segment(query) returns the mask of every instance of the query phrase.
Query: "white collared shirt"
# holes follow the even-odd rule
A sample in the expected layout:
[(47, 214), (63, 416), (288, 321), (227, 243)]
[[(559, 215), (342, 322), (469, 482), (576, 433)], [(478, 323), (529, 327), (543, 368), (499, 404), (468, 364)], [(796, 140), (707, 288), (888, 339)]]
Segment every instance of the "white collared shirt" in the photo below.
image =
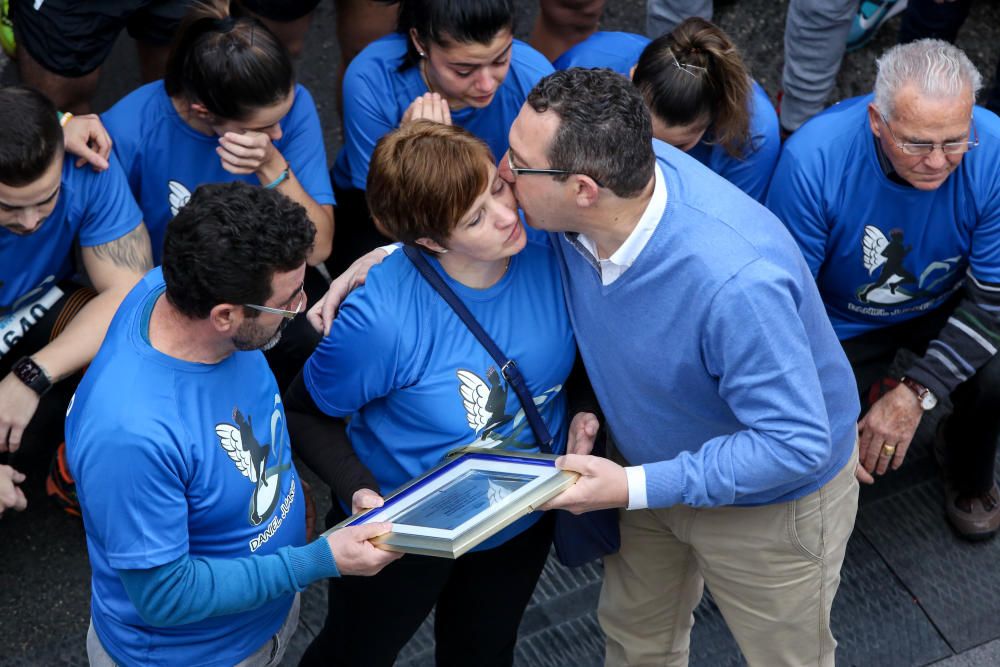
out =
[(576, 235), (575, 239), (579, 245), (592, 255), (598, 266), (603, 285), (609, 285), (622, 275), (635, 261), (645, 247), (663, 216), (667, 201), (667, 191), (664, 177), (658, 163), (654, 168), (654, 189), (650, 201), (635, 227), (619, 248), (608, 259), (599, 259), (596, 243), (581, 233)]

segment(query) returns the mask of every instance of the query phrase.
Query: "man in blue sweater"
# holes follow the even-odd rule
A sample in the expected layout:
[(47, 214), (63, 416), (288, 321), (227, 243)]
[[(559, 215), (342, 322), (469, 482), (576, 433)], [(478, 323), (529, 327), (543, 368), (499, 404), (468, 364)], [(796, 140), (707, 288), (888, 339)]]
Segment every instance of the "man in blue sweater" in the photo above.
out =
[(578, 344), (617, 449), (610, 460), (590, 456), (596, 417), (582, 413), (573, 418), (567, 454), (557, 465), (582, 473), (579, 482), (548, 505), (577, 512), (620, 507), (622, 550), (607, 558), (598, 618), (607, 635), (607, 664), (687, 664), (692, 614), (707, 584), (751, 665), (833, 665), (836, 644), (829, 627), (830, 610), (857, 507), (856, 420), (859, 408), (850, 367), (830, 324), (808, 268), (790, 235), (765, 208), (685, 154), (652, 138), (650, 121), (641, 99), (626, 79), (607, 71), (572, 69), (548, 76), (535, 87), (510, 131), (510, 151), (501, 162), (501, 174), (512, 186), (530, 225), (549, 231), (562, 262), (569, 309)]
[(768, 206), (784, 221), (802, 250), (840, 340), (856, 372), (858, 388), (871, 406), (859, 423), (861, 460), (867, 477), (900, 467), (922, 416), (940, 402), (953, 404), (954, 412), (938, 427), (936, 449), (947, 471), (945, 514), (960, 535), (971, 540), (989, 537), (1000, 527), (1000, 493), (993, 478), (1000, 424), (995, 408), (1000, 402), (1000, 364), (995, 353), (1000, 336), (1000, 118), (974, 103), (982, 78), (962, 51), (941, 40), (923, 40), (892, 48), (879, 59), (874, 94), (844, 101), (810, 122), (788, 142), (771, 185)]
[(373, 574), (400, 555), (375, 548), (368, 540), (388, 530), (388, 525), (344, 529), (307, 545), (301, 482), (292, 461), (283, 407), (275, 380), (260, 350), (275, 346), (285, 325), (305, 308), (304, 271), (316, 230), (302, 207), (275, 191), (238, 182), (200, 187), (167, 227), (162, 267), (149, 272), (123, 301), (100, 349), (71, 402), (66, 425), (68, 462), (77, 484), (92, 570), (92, 619), (87, 645), (91, 665), (277, 665), (298, 622), (298, 592), (317, 579), (345, 574)]

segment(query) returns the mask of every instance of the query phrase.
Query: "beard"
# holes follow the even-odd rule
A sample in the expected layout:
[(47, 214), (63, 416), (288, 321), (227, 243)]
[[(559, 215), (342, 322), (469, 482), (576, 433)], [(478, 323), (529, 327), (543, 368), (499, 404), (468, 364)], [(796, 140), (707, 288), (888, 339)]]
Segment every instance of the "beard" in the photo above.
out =
[(244, 320), (233, 339), (233, 343), (236, 349), (242, 351), (260, 350), (265, 352), (275, 347), (281, 339), (282, 332), (290, 320), (284, 319), (279, 323), (273, 331), (268, 331), (260, 325), (257, 318)]

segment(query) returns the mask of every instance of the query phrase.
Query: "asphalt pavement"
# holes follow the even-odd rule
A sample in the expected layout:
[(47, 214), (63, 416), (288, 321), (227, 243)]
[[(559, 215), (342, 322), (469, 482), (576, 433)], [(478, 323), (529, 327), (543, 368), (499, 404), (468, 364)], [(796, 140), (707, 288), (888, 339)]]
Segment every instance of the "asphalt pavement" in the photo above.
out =
[[(1000, 540), (978, 545), (963, 544), (945, 527), (940, 510), (941, 483), (925, 444), (914, 449), (903, 469), (863, 494), (857, 529), (849, 547), (841, 591), (834, 609), (834, 628), (841, 641), (837, 663), (855, 665), (942, 665), (949, 666), (1000, 665), (1000, 574), (992, 574), (1000, 557)], [(86, 665), (85, 637), (89, 615), (89, 570), (81, 522), (57, 510), (44, 494), (41, 474), (28, 481), (29, 509), (0, 521), (0, 665)], [(518, 665), (600, 665), (601, 633), (592, 614), (601, 571), (595, 566), (569, 571), (549, 563), (522, 627)], [(774, 99), (780, 84), (785, 2), (744, 0), (717, 3), (715, 19), (739, 44), (755, 78)], [(341, 141), (336, 109), (336, 74), (339, 59), (332, 2), (321, 2), (299, 66), (300, 80), (313, 93), (324, 125), (324, 139), (331, 164)], [(1000, 56), (1000, 3), (977, 1), (958, 42), (989, 80)], [(697, 612), (691, 664), (703, 665), (743, 664), (709, 596)], [(845, 58), (832, 101), (870, 91), (874, 76), (873, 58), (894, 43), (899, 18), (892, 20), (869, 46)], [(139, 84), (134, 46), (123, 36), (106, 65), (94, 106), (101, 111)], [(323, 586), (314, 586), (306, 593), (302, 624), (285, 663), (291, 665), (323, 621)], [(643, 0), (609, 0), (602, 24), (603, 29), (643, 32), (645, 12)], [(402, 665), (433, 665), (432, 638), (428, 624), (399, 658)], [(519, 0), (518, 35), (528, 34), (536, 8), (535, 1)], [(16, 83), (16, 67), (0, 57), (0, 84)], [(323, 515), (324, 494), (317, 493)]]

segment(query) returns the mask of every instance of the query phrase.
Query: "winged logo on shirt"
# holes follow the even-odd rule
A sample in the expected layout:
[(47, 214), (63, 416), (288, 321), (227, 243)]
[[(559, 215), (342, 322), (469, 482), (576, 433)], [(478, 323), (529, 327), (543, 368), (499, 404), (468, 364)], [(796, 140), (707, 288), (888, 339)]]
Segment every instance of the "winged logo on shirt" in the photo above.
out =
[(513, 419), (512, 415), (506, 414), (508, 387), (504, 385), (497, 370), (492, 366), (487, 369), (486, 382), (473, 372), (461, 369), (456, 372), (460, 382), (459, 391), (463, 401), (469, 426), (484, 440), (495, 430)]
[(233, 418), (236, 425), (225, 423), (217, 424), (215, 429), (221, 445), (238, 469), (255, 487), (249, 506), (249, 522), (255, 526), (260, 525), (272, 514), (278, 502), (281, 468), (268, 468), (268, 460), (271, 454), (270, 444), (261, 445), (253, 433), (252, 420), (250, 416), (244, 417), (237, 407), (233, 409)]
[(184, 185), (177, 181), (173, 180), (168, 180), (168, 187), (169, 191), (168, 200), (172, 216), (176, 216), (180, 209), (184, 207), (188, 202), (191, 196), (190, 192)]
[(897, 228), (891, 229), (888, 236), (874, 225), (866, 225), (861, 242), (863, 264), (871, 277), (879, 270), (876, 281), (858, 287), (857, 295), (860, 302), (887, 305), (896, 304), (933, 294), (931, 289), (953, 273), (960, 257), (955, 257), (930, 262), (918, 277), (905, 266), (907, 258), (913, 247), (904, 243), (904, 232)]

